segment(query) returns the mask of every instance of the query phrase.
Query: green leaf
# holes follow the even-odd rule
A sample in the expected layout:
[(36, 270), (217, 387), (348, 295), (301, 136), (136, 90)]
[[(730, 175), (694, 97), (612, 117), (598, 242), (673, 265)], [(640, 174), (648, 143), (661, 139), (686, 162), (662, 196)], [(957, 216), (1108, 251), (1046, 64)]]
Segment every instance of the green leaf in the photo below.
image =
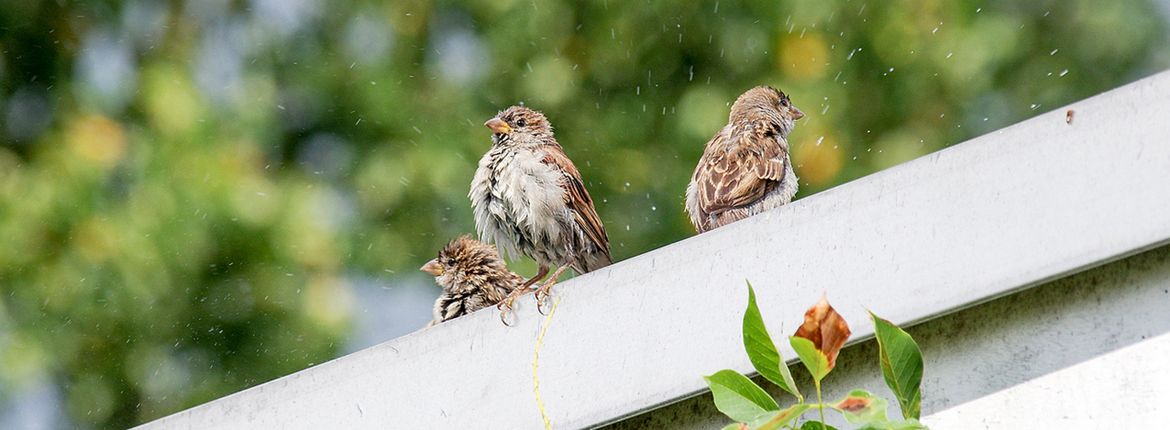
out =
[(888, 401), (882, 398), (874, 396), (865, 390), (853, 390), (846, 397), (830, 406), (841, 413), (847, 421), (853, 424), (874, 425), (883, 425), (889, 423), (886, 413), (888, 406)]
[(772, 430), (779, 429), (798, 418), (806, 411), (810, 409), (810, 405), (803, 403), (799, 403), (783, 410), (770, 412), (760, 416), (751, 422), (751, 427), (755, 430)]
[(823, 353), (818, 350), (813, 342), (807, 339), (794, 336), (789, 337), (791, 345), (802, 362), (813, 378), (819, 383), (830, 371), (828, 359)]
[(761, 388), (749, 379), (741, 374), (732, 370), (724, 369), (704, 378), (712, 392), (717, 409), (731, 419), (742, 422), (751, 421), (767, 412), (779, 410), (778, 404)]
[(883, 378), (888, 386), (896, 396), (904, 418), (919, 418), (921, 405), (921, 382), (923, 375), (923, 359), (919, 347), (910, 335), (892, 323), (875, 315), (870, 313), (875, 329), (875, 336), (879, 345), (879, 355)]
[(802, 430), (837, 430), (835, 427), (822, 423), (819, 421), (805, 421), (800, 428)]
[(797, 397), (799, 402), (803, 402), (803, 398), (796, 385), (787, 366), (784, 362), (767, 330), (756, 302), (754, 288), (748, 282), (749, 296), (748, 305), (743, 318), (743, 340), (745, 348), (750, 360), (757, 371), (765, 378), (778, 386), (785, 391)]

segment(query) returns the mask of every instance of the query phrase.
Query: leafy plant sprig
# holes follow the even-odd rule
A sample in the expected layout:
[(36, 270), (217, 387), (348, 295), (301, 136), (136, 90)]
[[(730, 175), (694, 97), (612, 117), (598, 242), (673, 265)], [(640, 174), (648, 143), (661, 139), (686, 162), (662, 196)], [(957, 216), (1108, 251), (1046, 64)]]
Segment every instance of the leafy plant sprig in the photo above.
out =
[(798, 427), (802, 430), (837, 430), (825, 423), (824, 412), (826, 408), (841, 414), (847, 422), (857, 425), (859, 430), (905, 430), (928, 429), (918, 421), (920, 413), (923, 361), (919, 347), (910, 335), (889, 321), (870, 313), (879, 347), (879, 359), (884, 381), (896, 397), (903, 416), (901, 420), (891, 420), (885, 415), (889, 402), (864, 390), (854, 390), (837, 402), (825, 403), (822, 398), (821, 382), (835, 368), (837, 355), (851, 333), (847, 324), (824, 297), (806, 312), (803, 324), (788, 341), (813, 379), (816, 392), (816, 403), (808, 403), (797, 387), (787, 366), (767, 330), (758, 307), (753, 287), (748, 283), (748, 302), (743, 319), (743, 342), (750, 361), (761, 376), (796, 398), (795, 403), (784, 408), (755, 382), (734, 370), (726, 369), (704, 377), (712, 392), (717, 409), (736, 422), (727, 426), (723, 430), (757, 430), (796, 429), (793, 424), (812, 408), (818, 411), (819, 420), (808, 420)]

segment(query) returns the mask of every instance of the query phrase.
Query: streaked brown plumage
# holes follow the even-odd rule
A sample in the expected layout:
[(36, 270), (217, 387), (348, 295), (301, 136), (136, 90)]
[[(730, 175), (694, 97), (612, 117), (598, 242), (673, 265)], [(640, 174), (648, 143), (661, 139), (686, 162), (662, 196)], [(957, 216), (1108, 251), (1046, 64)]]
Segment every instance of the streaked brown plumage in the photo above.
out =
[(579, 172), (554, 137), (551, 126), (543, 114), (522, 106), (511, 106), (484, 124), (492, 130), (493, 146), (483, 157), (474, 176), (469, 194), (474, 212), (477, 230), (482, 241), (497, 244), (505, 255), (523, 254), (533, 258), (539, 265), (538, 273), (513, 294), (518, 295), (548, 274), (550, 267), (557, 267), (551, 277), (536, 293), (539, 305), (559, 276), (569, 266), (579, 273), (586, 273), (612, 263), (607, 235)]
[(432, 325), (456, 318), (486, 307), (498, 304), (524, 281), (522, 277), (508, 270), (505, 263), (493, 246), (482, 243), (465, 235), (452, 240), (441, 250), (436, 258), (427, 262), (420, 270), (435, 276), (436, 283), (442, 287), (442, 291), (434, 306)]
[(686, 198), (686, 209), (696, 230), (701, 233), (789, 203), (797, 192), (798, 180), (792, 169), (787, 138), (796, 122), (805, 115), (791, 103), (787, 95), (771, 87), (762, 86), (751, 89), (740, 96), (732, 106), (728, 124), (708, 142), (687, 189)]

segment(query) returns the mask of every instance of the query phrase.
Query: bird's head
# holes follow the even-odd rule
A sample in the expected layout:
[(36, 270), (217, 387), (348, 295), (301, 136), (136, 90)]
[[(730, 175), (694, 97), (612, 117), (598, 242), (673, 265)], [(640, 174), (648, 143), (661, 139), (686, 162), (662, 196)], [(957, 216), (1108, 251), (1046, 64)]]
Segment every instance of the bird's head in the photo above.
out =
[(769, 86), (758, 86), (747, 91), (737, 98), (731, 109), (730, 122), (766, 122), (778, 129), (782, 137), (787, 137), (794, 127), (795, 121), (804, 117), (804, 113), (794, 106), (788, 96), (782, 92)]
[(542, 141), (553, 135), (552, 127), (543, 114), (523, 106), (511, 106), (483, 124), (491, 130), (493, 143), (497, 145), (520, 145), (525, 143)]
[(441, 250), (436, 258), (427, 262), (420, 270), (434, 276), (438, 284), (448, 293), (469, 293), (479, 288), (483, 288), (491, 281), (509, 273), (504, 262), (501, 258), (495, 247), (463, 235), (451, 241)]

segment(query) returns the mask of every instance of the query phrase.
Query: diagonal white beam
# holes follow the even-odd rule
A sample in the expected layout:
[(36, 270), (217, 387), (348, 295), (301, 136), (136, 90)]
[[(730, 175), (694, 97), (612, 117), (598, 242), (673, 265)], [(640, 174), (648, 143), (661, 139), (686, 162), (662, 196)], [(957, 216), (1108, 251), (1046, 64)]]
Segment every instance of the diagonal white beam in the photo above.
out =
[[(751, 371), (739, 335), (741, 313), (746, 301), (745, 277), (755, 284), (764, 315), (776, 337), (793, 332), (806, 308), (824, 292), (853, 325), (856, 340), (871, 335), (863, 306), (902, 324), (921, 321), (1162, 244), (1170, 240), (1170, 73), (1163, 73), (796, 202), (772, 212), (656, 250), (562, 284), (555, 293), (561, 300), (543, 341), (538, 372), (545, 410), (556, 429), (598, 426), (702, 391), (701, 376), (723, 368)], [(503, 327), (493, 312), (482, 312), (364, 350), (145, 425), (154, 428), (542, 428), (533, 388), (533, 351), (542, 319), (527, 300), (520, 310), (518, 327)], [(1066, 109), (1076, 110), (1072, 124), (1066, 123)]]

